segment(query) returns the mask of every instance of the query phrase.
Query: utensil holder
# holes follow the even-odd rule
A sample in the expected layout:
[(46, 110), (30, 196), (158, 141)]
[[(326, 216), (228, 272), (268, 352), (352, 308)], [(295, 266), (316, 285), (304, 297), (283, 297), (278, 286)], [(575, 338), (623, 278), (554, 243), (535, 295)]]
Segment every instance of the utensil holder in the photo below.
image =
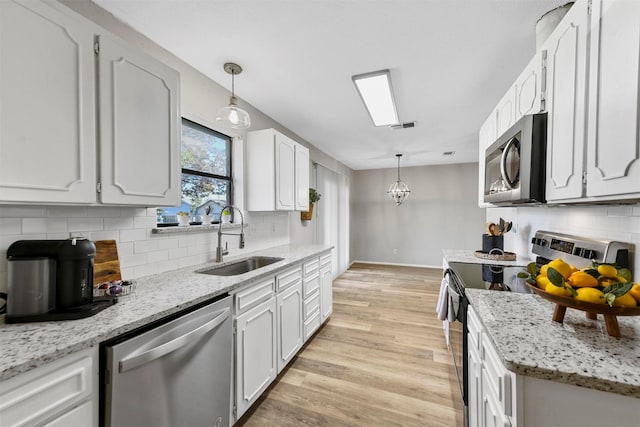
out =
[(504, 251), (504, 236), (500, 235), (500, 236), (489, 235), (484, 233), (482, 236), (482, 251), (485, 253), (489, 253), (492, 249), (496, 248)]

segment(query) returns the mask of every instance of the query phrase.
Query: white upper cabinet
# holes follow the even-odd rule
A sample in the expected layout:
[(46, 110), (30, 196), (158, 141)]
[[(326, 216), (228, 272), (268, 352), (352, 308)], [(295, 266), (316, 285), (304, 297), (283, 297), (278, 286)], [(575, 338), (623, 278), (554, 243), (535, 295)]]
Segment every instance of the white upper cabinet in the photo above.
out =
[(496, 132), (496, 112), (494, 111), (485, 122), (480, 129), (479, 134), (479, 184), (478, 189), (479, 193), (479, 207), (488, 207), (493, 206), (489, 203), (484, 202), (486, 164), (485, 163), (485, 151), (488, 146), (495, 141), (497, 137)]
[(587, 49), (589, 19), (588, 4), (584, 1), (575, 3), (543, 45), (547, 58), (546, 98), (548, 117), (547, 148), (546, 197), (549, 202), (583, 197), (583, 170), (585, 134), (585, 124)]
[(303, 211), (307, 211), (309, 207), (309, 150), (305, 147), (299, 144), (296, 144), (295, 151), (295, 210)]
[(538, 52), (517, 79), (514, 85), (516, 100), (514, 122), (520, 119), (525, 115), (538, 113), (543, 110), (544, 80), (544, 53)]
[(53, 3), (1, 0), (0, 8), (0, 202), (90, 203), (95, 201), (95, 121), (93, 27), (78, 17), (66, 14), (63, 6)]
[(588, 135), (587, 170), (587, 195), (609, 199), (639, 198), (640, 194), (640, 14), (640, 2), (636, 0), (593, 0), (592, 9), (592, 22), (590, 46)]
[(514, 84), (502, 98), (495, 111), (496, 117), (496, 137), (500, 136), (514, 124), (516, 120), (516, 89)]
[(309, 162), (308, 149), (272, 128), (248, 133), (247, 138), (246, 162), (247, 174), (247, 207), (249, 211), (308, 210)]
[(148, 206), (165, 206), (178, 205), (180, 200), (179, 128), (179, 74), (172, 69), (110, 36), (100, 27), (55, 1), (31, 0), (27, 1), (1, 0), (0, 5), (0, 142), (0, 203), (110, 204)]
[(99, 87), (98, 91), (100, 126), (100, 202), (107, 204), (132, 204), (152, 206), (170, 206), (180, 204), (180, 117), (178, 109), (179, 101), (179, 74), (159, 61), (108, 36), (99, 36)]

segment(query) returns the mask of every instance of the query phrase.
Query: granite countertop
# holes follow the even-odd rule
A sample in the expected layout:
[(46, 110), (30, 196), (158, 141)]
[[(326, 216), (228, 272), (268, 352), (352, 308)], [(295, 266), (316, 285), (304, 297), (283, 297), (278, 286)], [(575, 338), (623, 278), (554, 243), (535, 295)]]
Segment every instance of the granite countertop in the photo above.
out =
[(496, 265), (515, 267), (525, 266), (529, 263), (533, 261), (527, 257), (523, 257), (517, 254), (515, 261), (502, 261), (490, 260), (477, 257), (474, 255), (475, 251), (471, 250), (443, 249), (443, 256), (448, 262), (469, 263), (475, 264)]
[[(266, 276), (272, 275), (296, 263), (330, 250), (332, 246), (316, 245), (296, 246), (287, 245), (227, 258), (224, 263), (218, 264), (212, 262), (136, 279), (136, 288), (133, 294), (119, 298), (119, 302), (91, 317), (78, 320), (13, 324), (4, 324), (4, 315), (0, 323), (0, 381), (8, 379), (16, 375), (69, 354), (98, 344), (107, 340), (178, 312), (222, 294), (252, 283)], [(219, 265), (223, 265), (251, 255), (282, 257), (281, 261), (242, 275), (225, 277), (200, 274), (196, 271)]]
[(584, 312), (568, 308), (562, 324), (551, 321), (555, 305), (536, 295), (501, 292), (492, 292), (476, 289), (467, 289), (466, 294), (483, 324), (505, 367), (516, 374), (554, 381), (640, 398), (640, 317), (618, 316), (621, 339), (608, 336), (602, 315), (596, 320), (587, 320)]

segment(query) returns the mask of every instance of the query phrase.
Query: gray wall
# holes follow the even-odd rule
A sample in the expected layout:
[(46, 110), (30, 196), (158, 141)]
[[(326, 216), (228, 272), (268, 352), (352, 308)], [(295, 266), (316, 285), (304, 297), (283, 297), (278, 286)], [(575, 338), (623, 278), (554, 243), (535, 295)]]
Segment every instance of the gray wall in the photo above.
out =
[(442, 266), (442, 248), (475, 250), (481, 248), (481, 236), (485, 227), (485, 210), (477, 206), (477, 191), (478, 167), (477, 163), (401, 168), (401, 179), (406, 182), (411, 191), (410, 197), (401, 206), (396, 206), (386, 194), (388, 186), (397, 179), (397, 169), (364, 170), (354, 171), (352, 176), (351, 195), (352, 205), (351, 228), (354, 260), (398, 264), (432, 266)]

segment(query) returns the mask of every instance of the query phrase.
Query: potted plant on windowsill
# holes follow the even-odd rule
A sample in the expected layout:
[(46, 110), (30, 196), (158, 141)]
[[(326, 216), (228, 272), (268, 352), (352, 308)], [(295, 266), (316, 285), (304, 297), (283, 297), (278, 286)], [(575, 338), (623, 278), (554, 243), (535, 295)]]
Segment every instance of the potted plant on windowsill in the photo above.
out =
[(179, 222), (179, 226), (189, 226), (190, 218), (188, 213), (184, 211), (180, 211), (179, 213), (178, 211), (177, 217)]
[(308, 211), (305, 211), (301, 212), (301, 219), (304, 220), (311, 220), (313, 216), (313, 212), (314, 204), (320, 200), (321, 198), (321, 194), (317, 192), (314, 188), (309, 188), (309, 207)]

